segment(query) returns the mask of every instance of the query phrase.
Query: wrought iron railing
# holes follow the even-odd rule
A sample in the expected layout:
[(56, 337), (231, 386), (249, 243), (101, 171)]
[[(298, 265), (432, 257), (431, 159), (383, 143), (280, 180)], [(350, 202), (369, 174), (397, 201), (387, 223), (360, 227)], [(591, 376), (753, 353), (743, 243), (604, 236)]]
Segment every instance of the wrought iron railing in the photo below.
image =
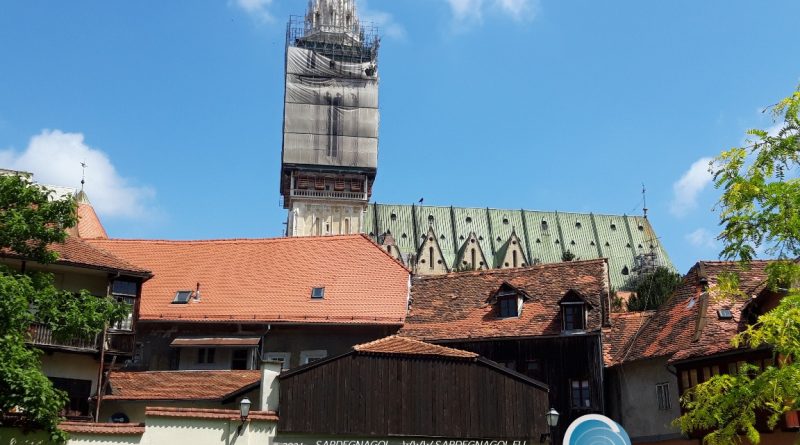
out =
[(320, 198), (329, 199), (352, 200), (369, 200), (366, 192), (348, 192), (338, 191), (316, 190), (311, 190), (295, 189), (291, 191), (291, 197), (301, 197)]

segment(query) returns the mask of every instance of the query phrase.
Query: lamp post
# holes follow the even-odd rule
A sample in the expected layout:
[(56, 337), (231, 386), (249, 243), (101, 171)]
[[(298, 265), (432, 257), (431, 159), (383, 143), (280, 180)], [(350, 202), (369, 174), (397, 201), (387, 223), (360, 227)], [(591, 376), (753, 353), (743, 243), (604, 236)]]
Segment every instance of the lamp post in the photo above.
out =
[(250, 399), (246, 397), (240, 401), (240, 413), (241, 423), (237, 429), (237, 435), (241, 435), (244, 424), (247, 419), (249, 415), (251, 403)]
[(554, 442), (554, 430), (558, 423), (559, 418), (560, 414), (553, 408), (550, 409), (545, 415), (546, 422), (548, 426), (549, 432), (547, 435), (549, 436), (549, 441), (552, 445)]

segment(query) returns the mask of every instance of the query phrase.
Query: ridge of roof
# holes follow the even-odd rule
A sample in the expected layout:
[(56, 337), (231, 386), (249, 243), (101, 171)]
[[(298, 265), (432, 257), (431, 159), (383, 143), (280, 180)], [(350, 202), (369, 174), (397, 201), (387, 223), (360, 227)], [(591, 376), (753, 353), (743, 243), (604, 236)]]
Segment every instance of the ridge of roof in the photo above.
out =
[(588, 265), (594, 263), (607, 263), (607, 258), (594, 258), (596, 259), (578, 260), (556, 263), (542, 263), (518, 268), (498, 269), (492, 269), (456, 272), (449, 272), (445, 274), (435, 275), (415, 275), (414, 280), (434, 280), (450, 278), (455, 276), (460, 277), (466, 277), (478, 275), (492, 275), (505, 274), (522, 270), (550, 269), (553, 268), (568, 267), (578, 265)]
[(362, 238), (372, 242), (368, 237), (362, 234), (352, 234), (348, 235), (307, 236), (303, 237), (284, 237), (262, 238), (227, 238), (205, 239), (181, 240), (155, 239), (138, 239), (134, 238), (130, 239), (123, 238), (93, 239), (87, 240), (93, 243), (99, 243), (118, 242), (164, 244), (242, 244), (259, 243), (282, 242), (315, 241), (335, 241)]
[(373, 202), (368, 205), (403, 207), (431, 208), (444, 209), (448, 209), (452, 208), (456, 209), (489, 211), (505, 211), (543, 213), (555, 213), (562, 214), (585, 215), (605, 216), (639, 218), (650, 221), (644, 215), (629, 215), (625, 213), (603, 213), (589, 212), (567, 211), (532, 209), (515, 209), (488, 207), (463, 206), (441, 205), (430, 205), (424, 204), (420, 205), (414, 204), (397, 204)]
[(353, 350), (359, 353), (386, 355), (394, 355), (435, 357), (463, 359), (474, 359), (478, 357), (478, 354), (453, 348), (433, 344), (397, 335), (391, 336), (354, 346)]

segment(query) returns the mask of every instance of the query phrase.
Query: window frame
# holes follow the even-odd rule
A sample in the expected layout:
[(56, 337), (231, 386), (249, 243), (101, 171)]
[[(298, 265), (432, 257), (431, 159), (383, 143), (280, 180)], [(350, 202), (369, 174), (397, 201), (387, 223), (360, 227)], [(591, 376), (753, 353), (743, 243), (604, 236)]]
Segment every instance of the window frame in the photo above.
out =
[[(587, 410), (592, 409), (592, 403), (591, 394), (592, 396), (591, 385), (589, 379), (569, 379), (570, 391), (570, 409)], [(575, 401), (576, 388), (578, 392), (579, 400)], [(574, 387), (577, 382), (578, 388)], [(582, 402), (586, 402), (585, 406)]]
[[(586, 327), (586, 302), (562, 302), (561, 305), (562, 331), (567, 332), (576, 332), (585, 331)], [(577, 310), (579, 317), (580, 327), (570, 326), (568, 328), (567, 318), (568, 308), (570, 312), (576, 310)]]
[[(520, 313), (519, 302), (520, 297), (516, 294), (511, 295), (498, 295), (497, 299), (498, 311), (498, 318), (514, 318), (519, 317)], [(510, 307), (514, 311), (510, 313), (506, 310), (509, 309), (506, 305), (510, 306)]]
[(215, 364), (216, 354), (216, 348), (202, 347), (204, 348), (197, 348), (197, 357), (196, 364)]
[(290, 361), (292, 353), (288, 352), (265, 352), (262, 356), (264, 361), (278, 361), (282, 363), (282, 370), (286, 370), (290, 369), (291, 365)]
[(656, 394), (658, 410), (661, 411), (670, 411), (672, 407), (670, 393), (670, 387), (669, 382), (664, 382), (656, 384)]
[(327, 350), (306, 350), (300, 352), (300, 366), (305, 365), (311, 363), (315, 361), (322, 360), (328, 357)]

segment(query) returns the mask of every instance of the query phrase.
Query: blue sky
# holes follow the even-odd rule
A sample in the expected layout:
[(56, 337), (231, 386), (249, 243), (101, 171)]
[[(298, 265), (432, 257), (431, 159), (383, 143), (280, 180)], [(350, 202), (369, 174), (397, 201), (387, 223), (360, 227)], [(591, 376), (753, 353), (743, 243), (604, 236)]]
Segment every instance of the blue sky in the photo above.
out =
[[(380, 159), (374, 199), (386, 203), (412, 203), (424, 196), (425, 204), (640, 214), (642, 182), (647, 185), (651, 221), (679, 270), (684, 271), (698, 259), (715, 259), (720, 247), (712, 240), (718, 230), (712, 207), (718, 195), (705, 172), (703, 160), (743, 141), (745, 129), (773, 125), (759, 110), (789, 94), (800, 82), (796, 40), (800, 3), (794, 0), (761, 2), (731, 0), (650, 2), (635, 1), (475, 0), (361, 0), (361, 13), (382, 26)], [(112, 237), (183, 239), (280, 236), (286, 212), (279, 206), (278, 180), (281, 139), (285, 21), (290, 14), (303, 14), (306, 0), (59, 2), (33, 0), (2, 3), (0, 7), (0, 167), (32, 170), (41, 182), (78, 187), (83, 159), (88, 163), (86, 189)]]

